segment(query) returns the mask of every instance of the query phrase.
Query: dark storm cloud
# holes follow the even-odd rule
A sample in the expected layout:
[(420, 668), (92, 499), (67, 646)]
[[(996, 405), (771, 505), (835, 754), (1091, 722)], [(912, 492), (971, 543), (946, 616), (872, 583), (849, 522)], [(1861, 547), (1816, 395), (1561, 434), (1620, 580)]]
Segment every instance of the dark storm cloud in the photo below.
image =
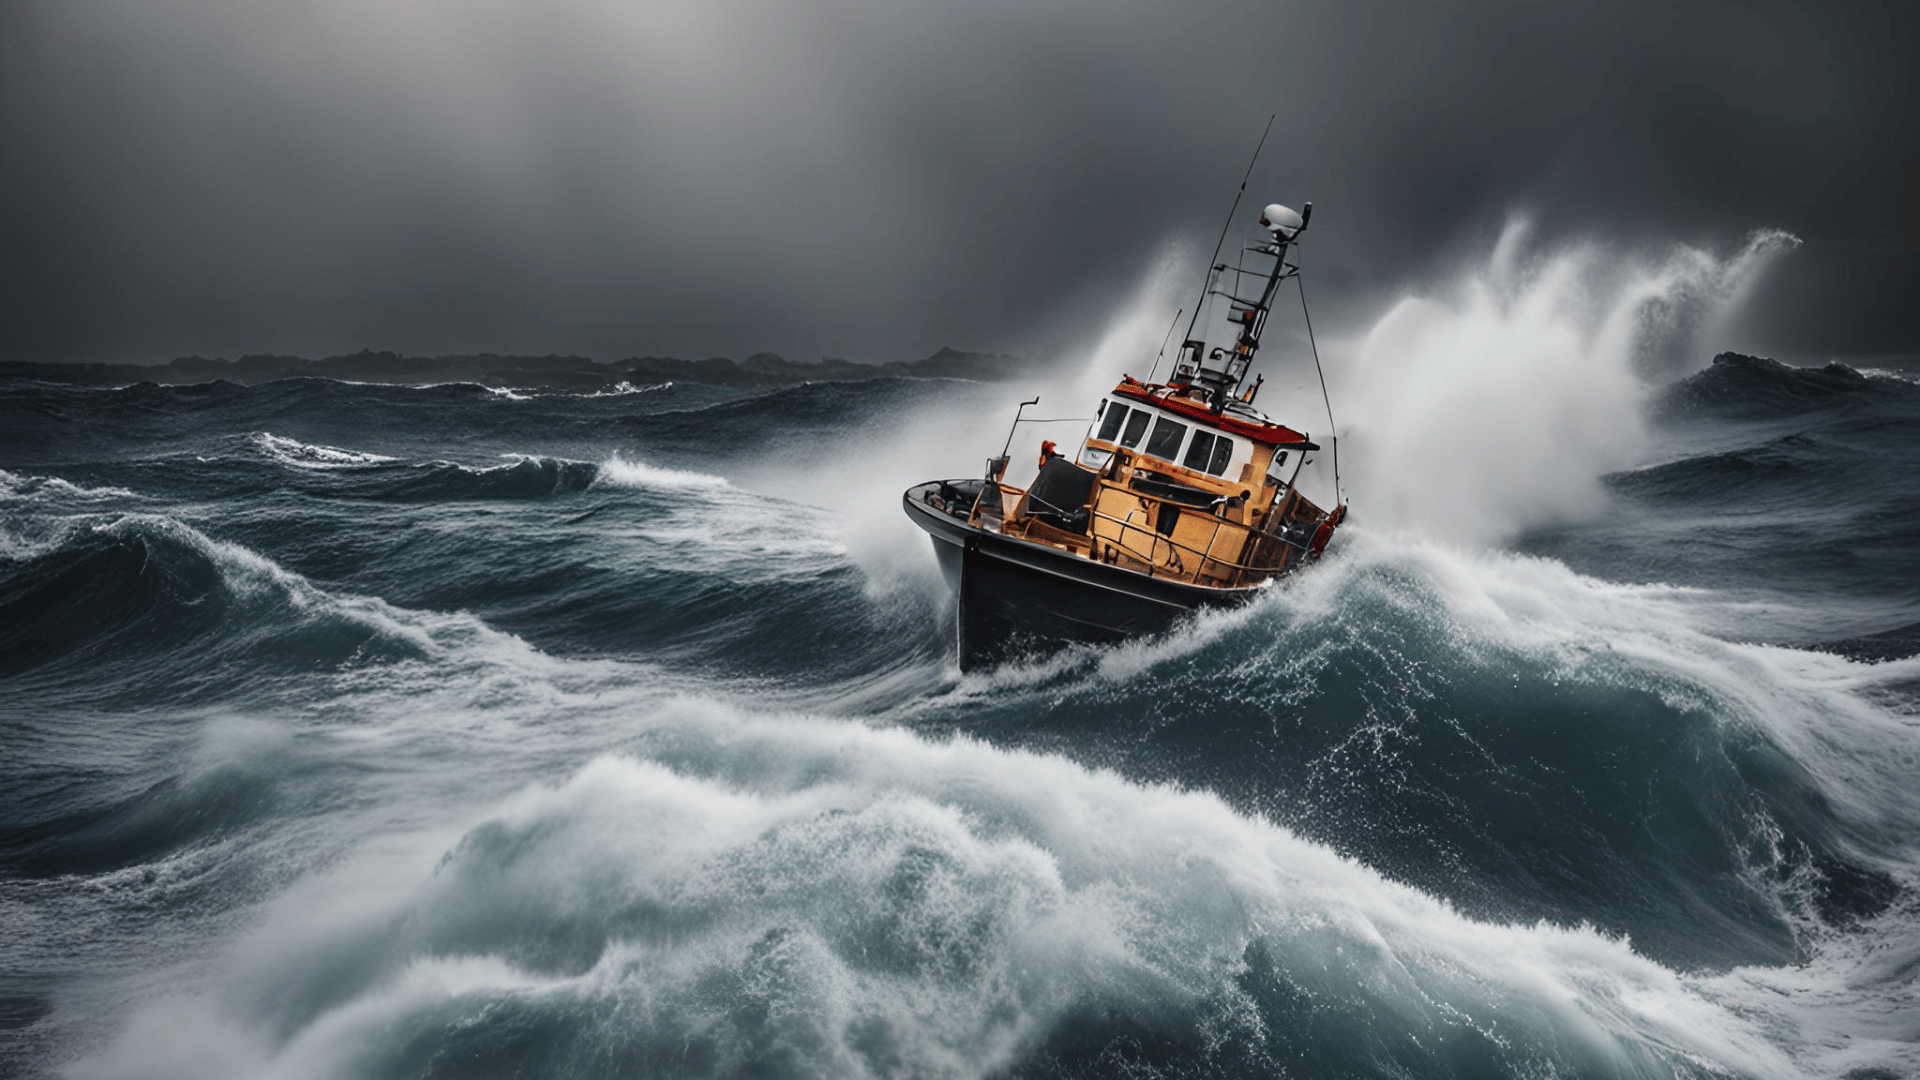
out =
[(1903, 293), (1914, 264), (1912, 14), (1898, 6), (1347, 4), (976, 2), (624, 3), (613, 0), (18, 0), (0, 11), (0, 134), (8, 151), (0, 234), (7, 251), (2, 352), (11, 358), (156, 359), (187, 352), (465, 351), (835, 355), (877, 360), (921, 355), (940, 345), (1020, 349), (1057, 330), (1063, 303), (1119, 289), (1170, 236), (1204, 252), (1266, 113), (1280, 114), (1249, 199), (1315, 200), (1320, 215), (1312, 250), (1318, 299), (1350, 318), (1488, 233), (1512, 206), (1531, 207), (1545, 232), (1731, 245), (1751, 227), (1784, 226), (1807, 242), (1767, 283), (1756, 317), (1781, 351), (1907, 349), (1920, 335)]

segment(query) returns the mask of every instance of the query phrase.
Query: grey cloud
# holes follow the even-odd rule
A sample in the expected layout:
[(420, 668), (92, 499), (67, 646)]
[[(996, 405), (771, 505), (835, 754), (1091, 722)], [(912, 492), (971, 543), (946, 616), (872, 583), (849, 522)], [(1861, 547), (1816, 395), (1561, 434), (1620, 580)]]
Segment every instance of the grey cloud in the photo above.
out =
[(1785, 351), (1911, 349), (1917, 325), (1903, 294), (1914, 264), (1912, 14), (1891, 5), (1346, 4), (986, 2), (622, 3), (611, 0), (280, 0), (16, 0), (3, 10), (0, 134), (8, 150), (0, 235), (9, 250), (0, 353), (15, 359), (157, 359), (188, 352), (464, 351), (836, 355), (878, 360), (924, 355), (940, 345), (1018, 350), (1045, 336), (1066, 297), (1116, 294), (1170, 236), (1204, 252), (1266, 113), (1281, 114), (1250, 196), (1316, 202), (1315, 294), (1338, 318), (1363, 319), (1384, 295), (1435, 272), (1518, 204), (1532, 208), (1546, 233), (1729, 244), (1757, 226), (1789, 227), (1808, 242), (1775, 273), (1756, 307), (1765, 336)]

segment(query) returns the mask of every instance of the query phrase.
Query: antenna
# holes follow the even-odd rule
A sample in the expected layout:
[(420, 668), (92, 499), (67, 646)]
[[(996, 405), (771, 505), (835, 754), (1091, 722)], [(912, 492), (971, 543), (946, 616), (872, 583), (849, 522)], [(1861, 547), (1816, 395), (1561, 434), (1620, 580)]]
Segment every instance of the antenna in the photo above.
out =
[(1001, 455), (988, 459), (986, 480), (996, 483), (1004, 473), (1010, 461), (1009, 457), (1011, 442), (1027, 406), (1037, 404), (1041, 398), (1037, 397), (1020, 403), (1015, 419), (1009, 429), (1009, 433)]
[(1016, 413), (1016, 417), (1003, 449), (1003, 457), (1010, 453), (1010, 446), (1014, 431), (1020, 421), (1025, 407), (1039, 403), (1040, 399), (1037, 395), (1035, 398), (1020, 403)]
[(1147, 382), (1151, 383), (1159, 362), (1164, 356), (1164, 351), (1167, 344), (1181, 314), (1184, 314), (1184, 307), (1178, 311), (1171, 321), (1167, 332), (1163, 339), (1163, 343), (1153, 365), (1150, 370)]
[(1186, 336), (1191, 338), (1208, 290), (1211, 286), (1213, 278), (1213, 267), (1217, 264), (1218, 256), (1240, 201), (1262, 148), (1277, 114), (1270, 114), (1268, 121), (1247, 168), (1225, 221), (1212, 256), (1209, 260), (1208, 269), (1201, 296), (1190, 324)]

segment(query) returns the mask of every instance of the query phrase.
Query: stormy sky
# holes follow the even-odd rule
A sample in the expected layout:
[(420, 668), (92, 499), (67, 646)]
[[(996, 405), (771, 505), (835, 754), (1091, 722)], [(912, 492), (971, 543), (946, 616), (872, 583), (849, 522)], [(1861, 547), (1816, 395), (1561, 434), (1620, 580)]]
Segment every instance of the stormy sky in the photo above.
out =
[(1106, 0), (0, 0), (0, 251), (0, 359), (144, 361), (189, 354), (488, 351), (530, 353), (837, 356), (874, 361), (920, 357), (943, 345), (1000, 352), (1052, 349), (1125, 293), (1169, 244), (1202, 261), (1267, 114), (1279, 114), (1248, 201), (1316, 202), (1309, 263), (1316, 307), (1353, 324), (1487, 242), (1512, 210), (1531, 211), (1543, 237), (1595, 237), (1628, 250), (1682, 241), (1730, 251), (1755, 227), (1791, 229), (1805, 244), (1773, 270), (1749, 307), (1746, 337), (1787, 358), (1920, 350), (1920, 312), (1908, 297), (1920, 241), (1912, 5), (1808, 3), (1316, 3)]

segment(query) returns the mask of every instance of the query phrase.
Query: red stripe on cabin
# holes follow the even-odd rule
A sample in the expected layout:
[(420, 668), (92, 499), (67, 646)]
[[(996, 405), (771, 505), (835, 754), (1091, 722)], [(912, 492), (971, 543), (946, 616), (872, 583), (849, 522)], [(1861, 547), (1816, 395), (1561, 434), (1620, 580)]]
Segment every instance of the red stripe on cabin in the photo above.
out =
[(1306, 442), (1306, 435), (1281, 425), (1258, 423), (1234, 417), (1230, 414), (1215, 414), (1205, 406), (1188, 400), (1171, 396), (1154, 396), (1146, 387), (1123, 382), (1114, 389), (1113, 394), (1139, 400), (1151, 405), (1267, 445)]

